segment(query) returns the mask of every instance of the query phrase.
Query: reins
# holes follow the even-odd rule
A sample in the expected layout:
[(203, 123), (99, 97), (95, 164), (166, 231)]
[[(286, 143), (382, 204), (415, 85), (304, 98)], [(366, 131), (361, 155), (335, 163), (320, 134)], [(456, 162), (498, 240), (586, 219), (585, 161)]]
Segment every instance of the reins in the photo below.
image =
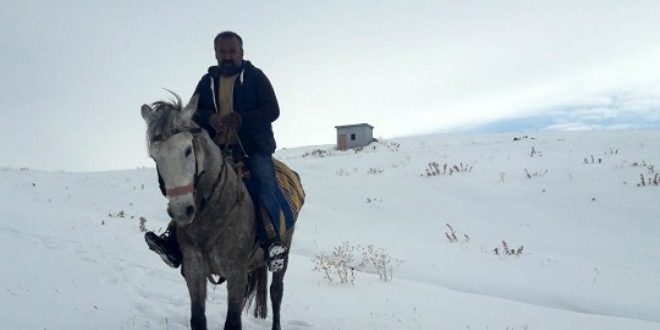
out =
[[(217, 188), (224, 174), (224, 177), (227, 178), (228, 168), (228, 158), (232, 156), (227, 149), (222, 151), (222, 159), (223, 163), (221, 169), (215, 182), (211, 189), (211, 194), (207, 198), (203, 198), (200, 206), (200, 212), (201, 212), (205, 209), (207, 205), (202, 201), (207, 200), (208, 201), (218, 189)], [(235, 205), (241, 203), (244, 196), (242, 188), (242, 165), (239, 165), (237, 171), (237, 182), (238, 192)], [(214, 206), (222, 200), (222, 195), (225, 190), (225, 186), (228, 180), (225, 179), (222, 186), (220, 190), (221, 195), (217, 198), (216, 203), (212, 206)], [(224, 136), (226, 141), (228, 136), (228, 132), (226, 132)], [(199, 152), (197, 147), (194, 152)], [(193, 141), (193, 145), (196, 145), (194, 139)], [(196, 177), (196, 182), (200, 179)], [(196, 154), (195, 156), (196, 160), (198, 157)], [(199, 213), (202, 214), (206, 214), (206, 213)]]

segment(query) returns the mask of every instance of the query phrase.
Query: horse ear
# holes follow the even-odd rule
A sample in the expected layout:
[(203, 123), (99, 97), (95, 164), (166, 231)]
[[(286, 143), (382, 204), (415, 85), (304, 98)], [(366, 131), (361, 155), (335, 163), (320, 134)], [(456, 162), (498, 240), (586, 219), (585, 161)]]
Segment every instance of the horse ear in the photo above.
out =
[(199, 97), (199, 94), (195, 94), (197, 95), (193, 95), (191, 99), (187, 105), (186, 105), (182, 111), (181, 115), (182, 119), (188, 121), (192, 121), (192, 118), (197, 109)]
[(148, 122), (149, 122), (149, 117), (153, 111), (153, 110), (149, 105), (145, 104), (143, 104), (141, 108), (141, 114), (144, 120)]

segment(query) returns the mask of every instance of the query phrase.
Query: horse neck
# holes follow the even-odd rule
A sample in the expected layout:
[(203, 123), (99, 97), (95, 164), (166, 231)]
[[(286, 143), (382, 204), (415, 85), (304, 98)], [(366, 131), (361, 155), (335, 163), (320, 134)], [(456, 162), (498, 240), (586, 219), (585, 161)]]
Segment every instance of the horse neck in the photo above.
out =
[(237, 199), (239, 192), (239, 184), (242, 185), (238, 180), (237, 174), (232, 165), (224, 156), (218, 147), (214, 144), (210, 138), (203, 138), (205, 140), (201, 145), (201, 151), (204, 155), (203, 169), (204, 173), (198, 184), (197, 199), (197, 204), (201, 203), (201, 198), (207, 198), (206, 203), (209, 210), (204, 210), (205, 213), (221, 211), (231, 207)]

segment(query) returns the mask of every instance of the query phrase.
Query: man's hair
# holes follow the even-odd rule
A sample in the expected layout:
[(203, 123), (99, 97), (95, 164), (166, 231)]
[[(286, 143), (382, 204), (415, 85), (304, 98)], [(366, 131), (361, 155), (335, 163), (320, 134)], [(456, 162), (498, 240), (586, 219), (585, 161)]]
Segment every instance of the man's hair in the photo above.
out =
[(232, 31), (224, 31), (217, 34), (217, 35), (214, 39), (214, 45), (221, 39), (225, 39), (223, 40), (235, 38), (238, 40), (239, 44), (240, 47), (243, 48), (243, 41), (241, 37), (236, 33)]

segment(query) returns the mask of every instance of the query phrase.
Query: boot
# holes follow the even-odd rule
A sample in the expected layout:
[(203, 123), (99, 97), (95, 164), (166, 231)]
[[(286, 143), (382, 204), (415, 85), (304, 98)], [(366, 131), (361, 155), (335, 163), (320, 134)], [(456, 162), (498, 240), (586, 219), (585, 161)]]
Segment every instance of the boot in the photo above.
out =
[(176, 235), (168, 230), (163, 233), (162, 235), (158, 236), (153, 232), (147, 232), (145, 235), (145, 240), (151, 250), (157, 253), (166, 264), (173, 268), (178, 268), (182, 262), (182, 255), (176, 240)]

